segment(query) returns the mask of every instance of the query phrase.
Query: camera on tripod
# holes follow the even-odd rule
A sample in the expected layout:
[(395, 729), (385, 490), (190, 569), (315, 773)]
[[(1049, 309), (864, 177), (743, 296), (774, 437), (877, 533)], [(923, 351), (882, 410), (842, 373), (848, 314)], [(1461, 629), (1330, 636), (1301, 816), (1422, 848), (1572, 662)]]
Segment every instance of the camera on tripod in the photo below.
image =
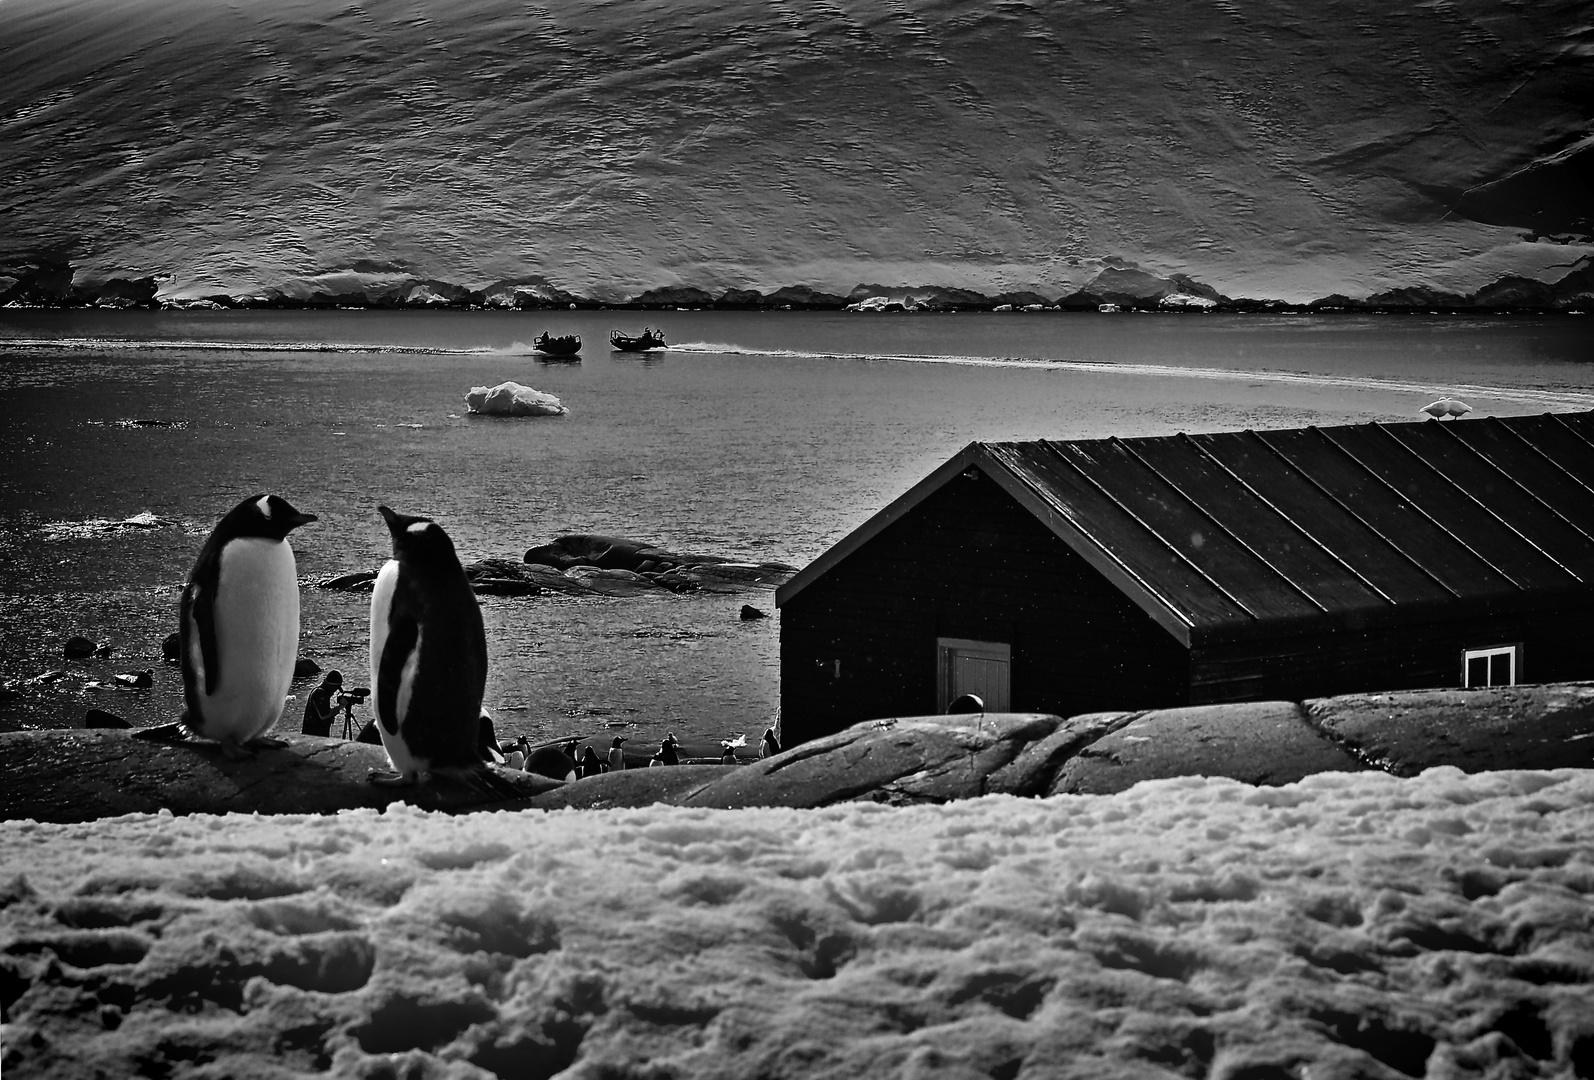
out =
[(343, 725), (343, 738), (348, 739), (356, 738), (358, 733), (352, 714), (352, 710), (355, 705), (363, 703), (369, 696), (371, 691), (369, 687), (354, 687), (339, 692), (336, 698), (336, 706), (342, 708), (344, 720)]

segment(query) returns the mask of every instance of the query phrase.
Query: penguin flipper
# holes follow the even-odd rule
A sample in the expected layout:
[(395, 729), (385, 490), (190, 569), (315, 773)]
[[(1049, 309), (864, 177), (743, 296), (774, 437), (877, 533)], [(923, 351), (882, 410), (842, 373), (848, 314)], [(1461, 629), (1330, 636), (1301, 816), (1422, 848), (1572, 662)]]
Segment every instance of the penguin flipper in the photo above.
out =
[(193, 619), (197, 629), (203, 669), (204, 691), (205, 696), (213, 695), (220, 680), (219, 659), (215, 621), (215, 606), (216, 580), (196, 581), (189, 586), (189, 615)]
[(419, 622), (411, 616), (401, 616), (390, 621), (388, 637), (384, 644), (377, 674), (377, 698), (375, 711), (383, 728), (391, 735), (398, 734), (401, 718), (397, 714), (397, 702), (405, 668), (417, 645), (419, 637)]

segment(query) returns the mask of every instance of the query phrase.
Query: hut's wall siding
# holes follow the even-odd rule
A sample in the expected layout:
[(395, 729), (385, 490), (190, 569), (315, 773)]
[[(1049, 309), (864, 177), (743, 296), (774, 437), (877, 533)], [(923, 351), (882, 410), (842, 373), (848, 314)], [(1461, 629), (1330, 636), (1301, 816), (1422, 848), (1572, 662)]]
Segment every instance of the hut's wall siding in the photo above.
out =
[(1566, 597), (1544, 608), (1502, 613), (1456, 613), (1450, 618), (1360, 630), (1341, 628), (1319, 634), (1261, 637), (1241, 643), (1191, 650), (1191, 703), (1268, 699), (1293, 700), (1364, 691), (1459, 687), (1463, 650), (1521, 643), (1524, 655), (1517, 681), (1537, 683), (1586, 679), (1594, 675), (1594, 637), (1586, 630), (1594, 616), (1594, 605)]
[(1188, 655), (1164, 630), (986, 476), (954, 479), (806, 588), (781, 609), (782, 718), (786, 740), (791, 745), (868, 719), (936, 712), (936, 639), (946, 637), (1004, 642), (1012, 647), (1011, 709), (1068, 715), (1100, 709), (1184, 704)]

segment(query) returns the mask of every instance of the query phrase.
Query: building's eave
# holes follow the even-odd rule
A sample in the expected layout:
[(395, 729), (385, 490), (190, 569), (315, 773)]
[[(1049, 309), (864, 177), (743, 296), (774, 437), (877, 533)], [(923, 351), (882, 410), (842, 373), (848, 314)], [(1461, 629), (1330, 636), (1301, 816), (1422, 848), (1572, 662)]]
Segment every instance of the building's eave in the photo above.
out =
[(828, 549), (776, 590), (775, 598), (777, 607), (783, 606), (808, 586), (914, 508), (982, 457), (983, 444), (976, 442), (969, 445)]
[(1002, 445), (976, 442), (969, 445), (833, 546), (776, 590), (776, 606), (781, 607), (952, 480), (973, 467), (991, 479), (1067, 545), (1187, 648), (1192, 644), (1193, 621), (1090, 536), (1083, 526), (1072, 518), (1063, 505), (1047, 499), (1015, 472), (1009, 458), (1001, 453)]

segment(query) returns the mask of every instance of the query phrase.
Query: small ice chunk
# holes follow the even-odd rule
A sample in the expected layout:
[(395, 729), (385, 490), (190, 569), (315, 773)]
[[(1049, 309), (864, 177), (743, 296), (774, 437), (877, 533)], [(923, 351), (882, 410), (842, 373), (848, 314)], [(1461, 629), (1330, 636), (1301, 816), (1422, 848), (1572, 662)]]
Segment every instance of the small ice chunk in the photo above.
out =
[(568, 412), (557, 397), (508, 380), (494, 387), (473, 387), (465, 397), (470, 413), (499, 416), (537, 416), (562, 415)]

